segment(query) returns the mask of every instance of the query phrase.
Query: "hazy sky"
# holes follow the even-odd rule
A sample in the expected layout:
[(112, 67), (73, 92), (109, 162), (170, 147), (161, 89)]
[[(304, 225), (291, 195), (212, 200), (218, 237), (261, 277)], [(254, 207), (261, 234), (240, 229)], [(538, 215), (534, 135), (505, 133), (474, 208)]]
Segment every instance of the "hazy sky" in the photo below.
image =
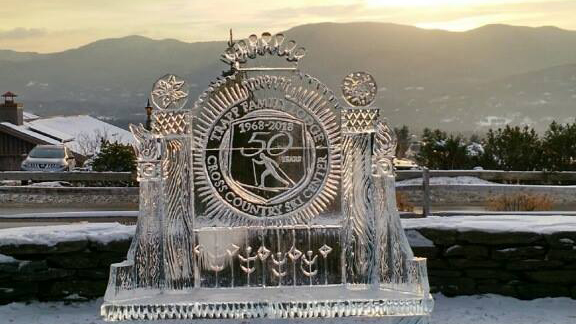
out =
[(154, 38), (174, 38), (186, 41), (225, 40), (230, 27), (240, 39), (252, 33), (265, 31), (276, 32), (301, 24), (328, 21), (335, 22), (370, 21), (406, 24), (427, 28), (437, 28), (457, 31), (470, 29), (490, 23), (501, 23), (531, 26), (553, 25), (566, 29), (576, 30), (576, 0), (316, 0), (312, 1), (296, 0), (277, 1), (273, 0), (236, 0), (230, 1), (211, 0), (0, 0), (0, 49), (10, 49), (24, 51), (52, 52), (80, 46), (98, 39), (138, 34)]

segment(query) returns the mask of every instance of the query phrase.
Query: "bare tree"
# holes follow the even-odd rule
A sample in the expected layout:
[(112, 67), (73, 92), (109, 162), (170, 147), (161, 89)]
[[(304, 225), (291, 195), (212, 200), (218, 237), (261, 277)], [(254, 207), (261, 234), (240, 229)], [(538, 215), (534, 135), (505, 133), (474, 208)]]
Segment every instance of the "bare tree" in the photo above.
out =
[(79, 149), (79, 153), (86, 157), (90, 157), (96, 154), (100, 151), (100, 147), (103, 141), (110, 141), (111, 137), (106, 129), (98, 129), (92, 133), (81, 133), (76, 137), (76, 141)]

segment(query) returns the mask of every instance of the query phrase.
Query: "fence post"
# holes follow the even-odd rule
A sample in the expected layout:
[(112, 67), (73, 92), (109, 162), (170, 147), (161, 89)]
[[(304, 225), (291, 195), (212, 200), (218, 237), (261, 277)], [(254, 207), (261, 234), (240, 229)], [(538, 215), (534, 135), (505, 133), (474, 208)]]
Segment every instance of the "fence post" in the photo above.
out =
[(430, 185), (429, 181), (430, 181), (429, 169), (425, 166), (422, 170), (422, 190), (423, 188), (422, 197), (422, 217), (427, 217), (430, 213)]

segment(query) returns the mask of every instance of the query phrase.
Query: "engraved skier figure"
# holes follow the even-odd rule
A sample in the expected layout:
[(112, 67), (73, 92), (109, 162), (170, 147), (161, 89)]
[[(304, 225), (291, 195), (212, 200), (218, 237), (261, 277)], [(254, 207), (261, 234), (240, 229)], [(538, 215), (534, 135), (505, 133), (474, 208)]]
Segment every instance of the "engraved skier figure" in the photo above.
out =
[(253, 159), (253, 162), (259, 165), (264, 165), (265, 169), (260, 175), (260, 179), (259, 188), (266, 188), (265, 181), (268, 176), (271, 176), (282, 183), (287, 188), (295, 185), (294, 181), (281, 169), (277, 162), (272, 159), (261, 152), (259, 155), (260, 159)]
[[(302, 121), (292, 118), (289, 114), (281, 112), (259, 110), (249, 113), (244, 117), (234, 121), (229, 132), (226, 136), (226, 140), (220, 143), (221, 166), (227, 189), (234, 191), (235, 196), (239, 196), (253, 204), (264, 204), (284, 202), (290, 197), (294, 197), (310, 180), (314, 169), (313, 150), (315, 146), (312, 142), (311, 135)], [(205, 161), (213, 164), (214, 161)]]

